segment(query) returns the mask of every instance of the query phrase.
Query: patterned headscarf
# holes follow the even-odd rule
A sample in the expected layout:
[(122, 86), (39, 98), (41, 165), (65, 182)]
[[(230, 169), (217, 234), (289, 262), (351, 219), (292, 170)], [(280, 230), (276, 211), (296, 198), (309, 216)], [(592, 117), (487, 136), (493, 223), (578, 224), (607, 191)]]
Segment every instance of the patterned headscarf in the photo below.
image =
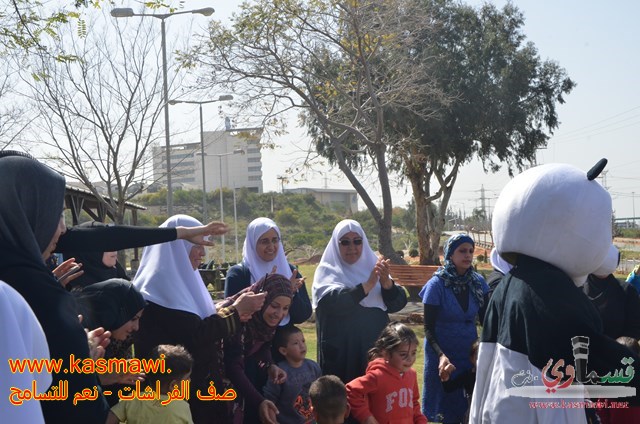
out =
[(444, 266), (438, 269), (434, 274), (443, 280), (446, 287), (451, 288), (455, 295), (459, 295), (467, 286), (480, 306), (483, 306), (484, 298), (480, 275), (474, 271), (472, 266), (462, 275), (458, 275), (455, 264), (450, 260), (451, 256), (460, 245), (464, 243), (469, 243), (475, 247), (475, 242), (471, 237), (465, 234), (456, 234), (448, 239), (444, 246)]
[(293, 296), (293, 290), (291, 282), (287, 277), (279, 274), (268, 274), (257, 282), (218, 304), (218, 307), (227, 307), (231, 305), (244, 293), (249, 292), (257, 293), (268, 292), (262, 309), (254, 314), (250, 320), (245, 324), (246, 328), (244, 338), (245, 354), (251, 350), (254, 342), (266, 342), (272, 340), (278, 326), (273, 327), (269, 326), (264, 320), (264, 313), (273, 300), (281, 295), (291, 299)]

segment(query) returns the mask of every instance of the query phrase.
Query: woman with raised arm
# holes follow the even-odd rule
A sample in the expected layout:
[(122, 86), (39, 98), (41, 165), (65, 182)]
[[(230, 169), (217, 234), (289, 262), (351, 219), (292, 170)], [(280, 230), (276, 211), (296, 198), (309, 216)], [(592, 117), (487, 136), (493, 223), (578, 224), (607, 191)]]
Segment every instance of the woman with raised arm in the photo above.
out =
[[(194, 423), (225, 422), (223, 417), (227, 414), (225, 402), (198, 400), (197, 391), (206, 394), (211, 381), (219, 391), (223, 387), (224, 369), (220, 341), (236, 333), (241, 327), (240, 323), (262, 307), (266, 294), (247, 293), (239, 297), (227, 307), (217, 309), (197, 270), (204, 255), (204, 248), (183, 239), (147, 247), (143, 253), (141, 263), (133, 282), (148, 303), (140, 321), (139, 330), (135, 337), (135, 349), (138, 356), (147, 358), (154, 347), (161, 344), (183, 345), (190, 353), (194, 361), (191, 378), (191, 392), (189, 401)], [(198, 227), (202, 224), (194, 218), (186, 215), (174, 215), (160, 226), (164, 228)]]

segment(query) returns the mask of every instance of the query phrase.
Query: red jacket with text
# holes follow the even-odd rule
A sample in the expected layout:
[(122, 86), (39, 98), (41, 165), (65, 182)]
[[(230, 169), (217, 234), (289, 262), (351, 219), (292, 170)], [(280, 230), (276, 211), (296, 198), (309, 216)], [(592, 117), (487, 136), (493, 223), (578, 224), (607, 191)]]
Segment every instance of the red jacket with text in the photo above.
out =
[(416, 372), (412, 369), (402, 374), (396, 369), (387, 364), (383, 358), (377, 358), (370, 362), (365, 375), (357, 378), (347, 384), (348, 401), (351, 408), (351, 416), (360, 422), (362, 422), (372, 415), (380, 424), (426, 424), (428, 419), (421, 413), (419, 401), (419, 393)]

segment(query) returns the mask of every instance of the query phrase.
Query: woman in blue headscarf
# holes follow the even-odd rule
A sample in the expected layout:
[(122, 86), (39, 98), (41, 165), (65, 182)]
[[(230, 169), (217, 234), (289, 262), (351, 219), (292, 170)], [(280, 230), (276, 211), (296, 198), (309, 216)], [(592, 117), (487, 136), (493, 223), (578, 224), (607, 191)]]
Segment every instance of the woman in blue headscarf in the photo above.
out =
[(470, 359), (471, 346), (477, 339), (476, 318), (480, 310), (487, 302), (488, 287), (483, 277), (474, 271), (472, 264), (475, 243), (472, 238), (465, 234), (457, 234), (448, 239), (444, 247), (444, 264), (424, 286), (419, 294), (424, 304), (425, 345), (424, 356), (423, 412), (430, 421), (449, 423), (462, 422), (469, 405), (462, 388), (446, 393), (441, 382), (454, 378), (475, 366)]

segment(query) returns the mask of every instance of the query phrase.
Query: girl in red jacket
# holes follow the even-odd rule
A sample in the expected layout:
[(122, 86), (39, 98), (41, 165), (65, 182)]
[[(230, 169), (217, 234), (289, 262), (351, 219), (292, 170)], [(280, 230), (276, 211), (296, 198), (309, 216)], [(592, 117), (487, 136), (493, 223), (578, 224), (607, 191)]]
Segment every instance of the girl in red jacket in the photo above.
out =
[(369, 364), (364, 376), (356, 378), (347, 384), (348, 401), (351, 408), (351, 416), (361, 423), (366, 424), (426, 424), (427, 420), (420, 410), (418, 386), (416, 372), (411, 368), (415, 361), (418, 344), (418, 340), (414, 332), (406, 325), (399, 323), (390, 323), (381, 333), (374, 346), (369, 352)]

